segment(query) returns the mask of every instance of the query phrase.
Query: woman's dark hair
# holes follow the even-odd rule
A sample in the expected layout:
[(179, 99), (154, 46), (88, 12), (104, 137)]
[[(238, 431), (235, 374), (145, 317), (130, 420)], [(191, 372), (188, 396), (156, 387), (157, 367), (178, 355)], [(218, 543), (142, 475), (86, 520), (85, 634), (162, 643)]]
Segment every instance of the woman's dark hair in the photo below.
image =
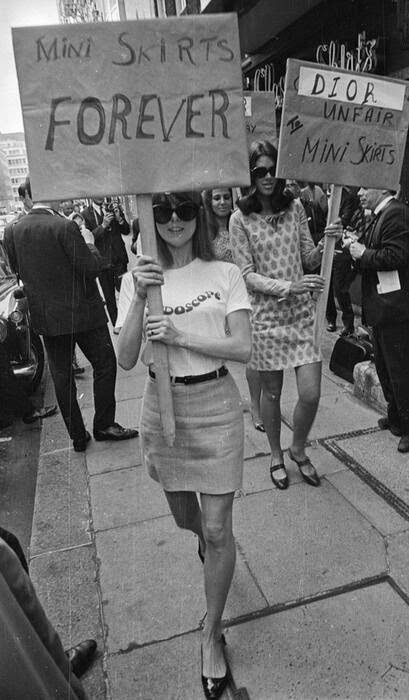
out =
[[(263, 141), (256, 141), (251, 144), (249, 158), (251, 181), (251, 186), (248, 194), (244, 197), (238, 200), (237, 205), (244, 215), (248, 215), (253, 212), (257, 213), (261, 211), (262, 207), (257, 191), (253, 171), (256, 166), (257, 160), (262, 156), (266, 156), (273, 160), (277, 164), (278, 151), (269, 141)], [(294, 198), (292, 192), (286, 187), (286, 183), (284, 179), (277, 179), (273, 191), (271, 198), (271, 204), (273, 212), (278, 212), (288, 207)]]
[[(197, 206), (198, 212), (195, 231), (192, 241), (192, 246), (193, 256), (206, 261), (214, 260), (214, 255), (207, 230), (201, 196), (199, 192), (193, 191), (178, 192), (162, 193), (152, 195), (152, 205), (159, 204), (170, 204), (174, 206), (183, 202), (193, 203)], [(167, 244), (161, 237), (155, 224), (158, 249), (160, 260), (167, 269), (173, 265), (173, 256)]]
[(25, 181), (18, 186), (18, 195), (22, 198), (24, 198), (26, 194), (32, 199), (31, 187), (30, 180), (29, 176), (26, 176)]
[[(229, 191), (231, 198), (233, 204), (233, 193), (231, 188), (227, 187), (219, 186), (221, 187), (215, 187), (211, 189), (205, 190), (202, 193), (202, 198), (207, 225), (211, 241), (215, 238), (218, 233), (218, 229), (217, 218), (213, 210), (212, 202), (213, 194), (214, 190), (219, 189), (225, 189)], [(230, 211), (227, 217), (226, 225), (228, 226), (230, 217), (232, 212)]]

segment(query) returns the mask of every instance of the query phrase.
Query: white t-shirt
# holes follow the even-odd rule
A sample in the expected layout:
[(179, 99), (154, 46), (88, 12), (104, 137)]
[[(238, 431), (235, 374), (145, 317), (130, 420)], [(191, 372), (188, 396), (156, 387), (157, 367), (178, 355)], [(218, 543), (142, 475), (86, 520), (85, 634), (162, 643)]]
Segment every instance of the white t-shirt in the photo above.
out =
[[(225, 324), (227, 315), (240, 309), (251, 310), (244, 281), (238, 267), (234, 264), (221, 261), (206, 262), (198, 258), (181, 268), (164, 271), (164, 284), (161, 288), (165, 315), (169, 315), (175, 327), (187, 334), (202, 335), (206, 337), (221, 338), (225, 337)], [(210, 357), (188, 349), (167, 345), (170, 375), (176, 376), (197, 375), (213, 371), (223, 365), (223, 358)], [(131, 272), (127, 272), (122, 278), (118, 307), (117, 328), (124, 324), (134, 293), (134, 286)], [(151, 342), (147, 342), (141, 357), (144, 364), (149, 365), (153, 362)]]

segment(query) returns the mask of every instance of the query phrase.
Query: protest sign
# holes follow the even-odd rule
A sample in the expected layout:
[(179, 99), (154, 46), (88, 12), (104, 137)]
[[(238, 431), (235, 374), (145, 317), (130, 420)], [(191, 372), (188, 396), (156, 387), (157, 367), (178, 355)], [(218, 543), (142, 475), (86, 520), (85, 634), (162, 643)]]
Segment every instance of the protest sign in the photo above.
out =
[(273, 92), (263, 91), (243, 91), (244, 100), (245, 122), (248, 146), (250, 146), (252, 142), (260, 140), (267, 140), (277, 147), (277, 137), (275, 111), (275, 100)]
[(235, 13), (136, 21), (32, 27), (13, 29), (13, 43), (18, 76), (33, 194), (36, 200), (95, 195), (152, 193), (169, 190), (200, 189), (217, 185), (249, 185), (248, 160), (243, 111), (242, 83), (237, 18)]
[(285, 178), (293, 178), (298, 180), (380, 188), (397, 189), (400, 178), (409, 119), (409, 88), (404, 81), (289, 59), (287, 63), (285, 94), (281, 124), (277, 176)]

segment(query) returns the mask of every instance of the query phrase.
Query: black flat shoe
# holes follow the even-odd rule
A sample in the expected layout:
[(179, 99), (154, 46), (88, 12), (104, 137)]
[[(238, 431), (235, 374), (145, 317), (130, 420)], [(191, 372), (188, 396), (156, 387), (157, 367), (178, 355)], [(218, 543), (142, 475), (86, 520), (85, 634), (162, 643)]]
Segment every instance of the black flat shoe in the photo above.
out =
[(70, 662), (72, 672), (79, 678), (83, 675), (93, 662), (97, 647), (97, 642), (92, 639), (88, 639), (71, 648), (65, 652)]
[(79, 452), (83, 452), (86, 450), (88, 442), (91, 440), (91, 436), (89, 432), (87, 430), (85, 436), (86, 437), (76, 440), (73, 441), (73, 445), (74, 451)]
[(114, 423), (113, 425), (106, 428), (98, 431), (94, 431), (94, 436), (95, 440), (100, 441), (117, 441), (131, 439), (139, 436), (138, 430), (131, 428), (125, 428), (121, 426), (117, 423)]
[[(304, 460), (297, 460), (293, 455), (290, 449), (288, 449), (289, 458), (296, 463), (299, 469), (300, 473), (302, 477), (309, 485), (317, 487), (319, 486), (321, 482), (320, 478), (310, 460), (307, 456)], [(309, 474), (303, 471), (302, 467), (308, 466), (307, 465), (313, 468), (313, 473)]]
[(51, 416), (57, 413), (57, 405), (50, 405), (52, 406), (47, 406), (36, 410), (31, 414), (24, 416), (22, 419), (25, 424), (30, 424), (40, 419), (43, 419)]
[[(270, 476), (272, 481), (277, 488), (281, 490), (287, 489), (289, 484), (288, 476), (285, 467), (284, 463), (281, 463), (274, 466), (272, 464), (270, 467)], [(285, 476), (281, 478), (277, 478), (274, 473), (282, 468), (285, 472)]]
[[(224, 676), (220, 678), (207, 677), (201, 674), (201, 680), (204, 693), (205, 697), (209, 700), (218, 700), (222, 695), (228, 683), (228, 679), (227, 668)], [(224, 646), (226, 642), (223, 634), (220, 638)], [(201, 649), (201, 657), (202, 671), (203, 669), (203, 658), (202, 647)]]

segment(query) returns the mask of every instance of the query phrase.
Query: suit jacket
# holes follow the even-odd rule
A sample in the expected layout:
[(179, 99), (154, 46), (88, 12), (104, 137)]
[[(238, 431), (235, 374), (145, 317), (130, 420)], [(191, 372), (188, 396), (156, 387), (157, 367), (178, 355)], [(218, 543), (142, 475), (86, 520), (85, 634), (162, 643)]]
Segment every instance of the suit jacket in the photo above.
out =
[[(366, 249), (359, 261), (359, 268), (362, 274), (362, 302), (366, 323), (371, 326), (383, 325), (402, 322), (409, 319), (409, 208), (393, 198), (379, 214), (367, 231), (365, 243)], [(377, 290), (378, 280), (377, 271), (390, 271), (397, 270), (399, 277), (401, 289), (384, 294), (379, 294)]]
[(29, 305), (31, 319), (35, 331), (40, 334), (53, 336), (81, 332), (95, 328), (107, 323), (107, 318), (95, 279), (96, 275), (103, 269), (103, 260), (94, 246), (87, 246), (76, 223), (46, 210), (37, 208), (32, 210), (22, 219), (6, 228), (4, 238), (4, 244), (12, 267), (20, 276), (23, 282)]
[(129, 225), (124, 219), (123, 224), (119, 224), (115, 219), (108, 228), (104, 229), (102, 225), (103, 215), (98, 215), (93, 206), (91, 205), (84, 208), (81, 213), (84, 218), (87, 228), (93, 233), (95, 241), (95, 245), (107, 263), (113, 266), (126, 269), (128, 262), (128, 258), (125, 245), (122, 239), (122, 235), (128, 235), (130, 230)]

